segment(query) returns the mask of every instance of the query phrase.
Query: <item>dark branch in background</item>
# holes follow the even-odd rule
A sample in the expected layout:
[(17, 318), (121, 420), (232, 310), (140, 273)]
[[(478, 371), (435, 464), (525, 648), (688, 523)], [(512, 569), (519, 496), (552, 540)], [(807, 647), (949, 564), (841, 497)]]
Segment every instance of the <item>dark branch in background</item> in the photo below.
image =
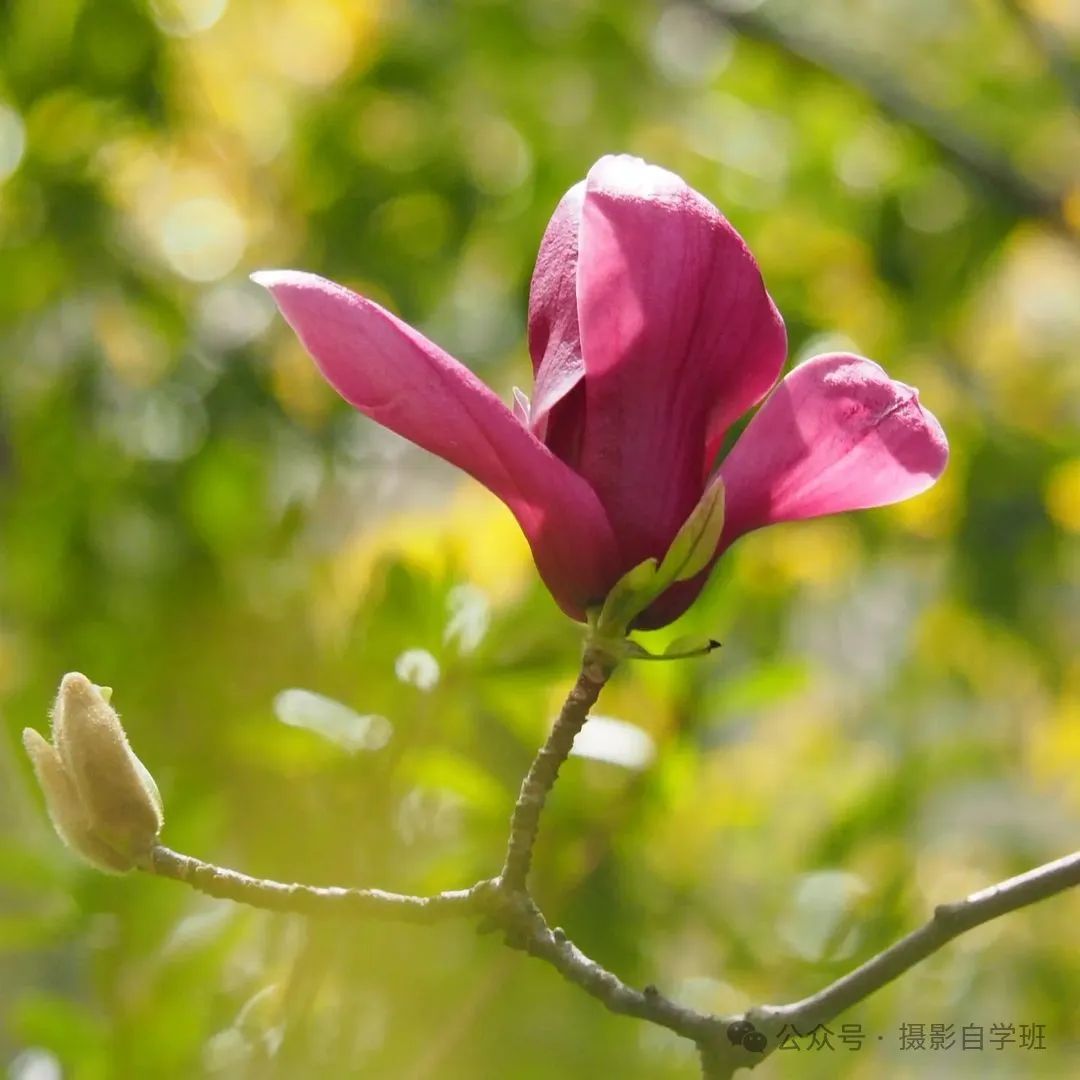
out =
[(1062, 194), (1048, 190), (1019, 170), (999, 149), (988, 146), (952, 121), (949, 117), (913, 96), (905, 87), (842, 46), (802, 32), (786, 24), (782, 26), (759, 13), (728, 10), (722, 0), (701, 3), (702, 9), (742, 36), (765, 43), (802, 63), (839, 79), (865, 94), (882, 112), (915, 131), (1020, 216), (1042, 220), (1075, 244), (1077, 236), (1064, 217)]
[[(939, 906), (928, 923), (818, 993), (787, 1005), (762, 1005), (740, 1016), (713, 1016), (676, 1003), (650, 985), (638, 991), (579, 950), (559, 927), (551, 928), (528, 891), (527, 876), (542, 809), (576, 736), (611, 672), (612, 664), (587, 653), (581, 672), (548, 739), (530, 767), (513, 814), (506, 863), (498, 878), (479, 881), (470, 887), (425, 897), (363, 889), (288, 884), (255, 878), (157, 846), (141, 868), (148, 873), (181, 881), (208, 895), (274, 911), (342, 918), (366, 918), (429, 923), (462, 916), (481, 916), (483, 927), (502, 930), (507, 945), (544, 961), (614, 1013), (635, 1017), (664, 1027), (697, 1044), (706, 1080), (729, 1078), (737, 1068), (755, 1066), (777, 1048), (776, 1035), (785, 1024), (802, 1033), (828, 1021), (881, 988), (967, 930), (1080, 884), (1080, 851), (953, 903)], [(727, 1037), (730, 1023), (748, 1020), (768, 1041), (755, 1052)]]
[(1053, 30), (1037, 17), (1033, 15), (1017, 0), (1002, 0), (1002, 4), (1042, 57), (1047, 67), (1075, 107), (1080, 108), (1080, 65)]

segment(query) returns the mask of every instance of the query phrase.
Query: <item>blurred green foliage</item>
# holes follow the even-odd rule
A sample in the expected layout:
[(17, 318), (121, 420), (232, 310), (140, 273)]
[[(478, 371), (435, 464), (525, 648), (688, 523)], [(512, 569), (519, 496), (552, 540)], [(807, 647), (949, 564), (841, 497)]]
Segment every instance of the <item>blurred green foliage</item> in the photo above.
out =
[[(768, 43), (736, 35), (705, 4), (562, 0), (372, 3), (348, 0), (8, 0), (0, 9), (0, 709), (0, 1057), (14, 1078), (695, 1076), (691, 1050), (660, 1032), (610, 1015), (547, 969), (462, 926), (313, 925), (206, 901), (167, 881), (103, 877), (76, 864), (51, 835), (18, 742), (22, 726), (42, 726), (60, 674), (73, 668), (113, 687), (135, 748), (161, 782), (171, 846), (263, 876), (421, 891), (466, 884), (497, 869), (515, 790), (575, 669), (580, 637), (540, 588), (515, 525), (493, 498), (354, 414), (324, 386), (246, 272), (292, 265), (341, 279), (391, 305), (505, 392), (528, 381), (523, 305), (538, 240), (557, 199), (602, 153), (628, 149), (679, 172), (726, 211), (755, 252), (789, 327), (793, 357), (847, 344), (917, 386), (950, 435), (953, 463), (934, 491), (899, 508), (775, 529), (741, 541), (690, 614), (648, 644), (695, 631), (723, 639), (725, 649), (704, 661), (621, 670), (600, 709), (639, 732), (604, 725), (559, 781), (538, 848), (537, 890), (552, 920), (624, 977), (718, 1011), (807, 994), (923, 919), (934, 905), (1075, 848), (1080, 820), (1080, 670), (1075, 659), (1080, 473), (1076, 434), (1080, 127), (1063, 83), (1080, 38), (1080, 12), (1069, 0), (862, 3), (768, 0), (755, 15), (836, 43), (1061, 199), (1056, 222), (1027, 220), (991, 177), (966, 170), (915, 127), (888, 118), (864, 92)], [(762, 1076), (1064, 1076), (1080, 1069), (1080, 927), (1075, 897), (1063, 897), (971, 934), (846, 1016), (869, 1035), (863, 1048), (775, 1055)], [(900, 1051), (900, 1023), (1045, 1024), (1046, 1050)], [(329, 695), (368, 721), (292, 695), (281, 715), (354, 733), (349, 746), (277, 719), (274, 698), (288, 687)]]

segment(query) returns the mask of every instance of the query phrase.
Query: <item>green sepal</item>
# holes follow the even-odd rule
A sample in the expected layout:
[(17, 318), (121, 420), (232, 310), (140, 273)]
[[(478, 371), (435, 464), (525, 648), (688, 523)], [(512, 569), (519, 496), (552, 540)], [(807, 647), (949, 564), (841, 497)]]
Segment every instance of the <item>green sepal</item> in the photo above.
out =
[(612, 588), (596, 616), (590, 611), (590, 628), (594, 637), (608, 643), (625, 638), (634, 619), (644, 611), (672, 585), (692, 578), (707, 567), (716, 550), (724, 526), (724, 484), (717, 475), (710, 483), (697, 504), (676, 535), (662, 561), (650, 558), (627, 571)]
[(623, 639), (633, 619), (648, 607), (663, 590), (656, 587), (658, 560), (650, 558), (632, 568), (623, 575), (607, 595), (593, 625), (597, 637), (606, 641)]
[(680, 529), (659, 566), (656, 576), (663, 592), (674, 583), (690, 579), (706, 568), (715, 554), (723, 528), (725, 516), (725, 488), (718, 474), (709, 484), (694, 509)]

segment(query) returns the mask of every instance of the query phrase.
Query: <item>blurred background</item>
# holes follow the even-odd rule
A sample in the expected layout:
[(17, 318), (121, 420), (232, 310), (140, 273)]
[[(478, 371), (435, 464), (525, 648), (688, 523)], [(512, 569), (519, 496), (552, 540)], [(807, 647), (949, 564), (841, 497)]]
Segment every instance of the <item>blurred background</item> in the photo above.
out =
[[(661, 1031), (611, 1015), (548, 969), (455, 922), (435, 927), (312, 924), (206, 900), (167, 880), (104, 877), (75, 863), (51, 832), (18, 739), (24, 725), (42, 727), (60, 675), (74, 668), (113, 688), (134, 745), (162, 786), (168, 845), (260, 876), (418, 891), (465, 885), (498, 869), (516, 788), (575, 672), (581, 637), (542, 590), (512, 518), (489, 493), (350, 411), (323, 383), (248, 272), (291, 265), (339, 279), (397, 310), (508, 396), (531, 381), (523, 331), (528, 280), (547, 215), (601, 153), (629, 150), (679, 172), (724, 210), (752, 247), (788, 325), (792, 358), (852, 347), (918, 388), (952, 440), (950, 470), (929, 494), (895, 508), (772, 529), (739, 542), (688, 616), (647, 643), (704, 631), (725, 644), (708, 660), (620, 670), (549, 805), (537, 857), (536, 890), (552, 921), (621, 975), (707, 1009), (732, 1010), (810, 993), (926, 918), (934, 905), (1075, 849), (1080, 831), (1080, 665), (1076, 662), (1080, 451), (1076, 437), (1080, 332), (1080, 7), (1075, 0), (778, 0), (733, 4), (591, 0), (372, 2), (341, 0), (5, 0), (0, 9), (0, 1063), (12, 1080), (208, 1077), (695, 1077), (692, 1049)], [(778, 1053), (760, 1068), (762, 1077), (1063, 1076), (1080, 1069), (1080, 908), (1073, 894), (973, 932), (841, 1019), (862, 1027), (863, 1046)], [(955, 1025), (954, 1050), (901, 1049), (900, 1024)], [(964, 1025), (985, 1029), (985, 1051), (959, 1050)], [(1012, 1025), (1013, 1042), (990, 1043), (992, 1025)]]

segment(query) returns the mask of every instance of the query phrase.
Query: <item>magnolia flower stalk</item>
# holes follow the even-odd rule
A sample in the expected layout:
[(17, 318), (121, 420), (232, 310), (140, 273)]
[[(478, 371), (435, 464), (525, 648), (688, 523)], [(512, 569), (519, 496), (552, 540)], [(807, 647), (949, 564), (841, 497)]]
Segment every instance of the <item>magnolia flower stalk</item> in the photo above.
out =
[(163, 826), (163, 807), (156, 783), (131, 748), (116, 711), (111, 707), (109, 688), (98, 687), (80, 673), (69, 673), (63, 678), (52, 714), (52, 742), (32, 728), (23, 731), (23, 742), (44, 795), (50, 819), (64, 844), (90, 864), (106, 872), (123, 873), (145, 863)]

